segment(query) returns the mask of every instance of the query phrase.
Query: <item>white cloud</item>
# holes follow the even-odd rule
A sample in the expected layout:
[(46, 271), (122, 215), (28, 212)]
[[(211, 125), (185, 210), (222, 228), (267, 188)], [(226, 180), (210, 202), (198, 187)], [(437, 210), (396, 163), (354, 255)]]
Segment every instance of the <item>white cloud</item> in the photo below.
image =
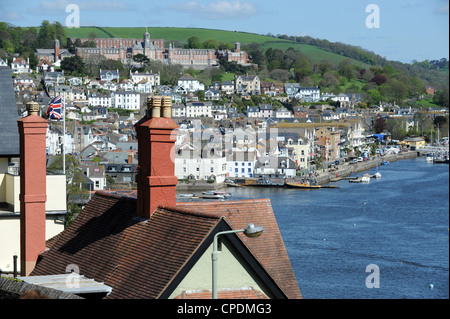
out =
[(448, 4), (444, 6), (437, 9), (436, 10), (435, 12), (441, 14), (449, 14), (449, 6)]
[(82, 1), (66, 0), (48, 0), (46, 1), (41, 1), (38, 7), (32, 9), (42, 10), (47, 13), (51, 12), (54, 13), (65, 13), (66, 7), (70, 4), (75, 4), (79, 6), (80, 12), (85, 11), (98, 11), (99, 13), (107, 11), (127, 11), (133, 9), (124, 2), (117, 1), (97, 0), (86, 0)]
[(449, 0), (441, 0), (440, 2), (446, 3), (447, 4), (440, 7), (435, 10), (435, 13), (442, 14), (447, 14), (448, 16), (449, 12)]
[(170, 9), (182, 12), (187, 12), (194, 16), (199, 17), (210, 19), (226, 19), (238, 17), (245, 17), (257, 15), (259, 11), (256, 5), (251, 3), (238, 1), (230, 1), (218, 0), (217, 2), (205, 4), (200, 3), (196, 1), (191, 1), (186, 4), (178, 5), (171, 5)]

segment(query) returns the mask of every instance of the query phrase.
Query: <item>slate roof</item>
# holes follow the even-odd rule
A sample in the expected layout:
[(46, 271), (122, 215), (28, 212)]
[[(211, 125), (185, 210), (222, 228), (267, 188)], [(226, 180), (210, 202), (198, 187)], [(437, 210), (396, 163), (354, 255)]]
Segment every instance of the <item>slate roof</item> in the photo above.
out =
[(4, 278), (0, 278), (0, 299), (16, 299), (22, 297), (23, 299), (26, 292), (32, 291), (36, 292), (35, 296), (39, 299), (83, 299), (83, 298), (73, 294), (64, 292), (63, 291), (31, 284), (24, 282), (20, 282), (10, 279)]
[(31, 276), (59, 274), (64, 273), (68, 264), (78, 264), (81, 274), (112, 287), (112, 291), (106, 298), (110, 299), (119, 298), (167, 298), (183, 277), (188, 263), (201, 255), (211, 243), (213, 235), (219, 230), (244, 228), (251, 222), (263, 226), (265, 230), (261, 237), (253, 241), (241, 234), (236, 237), (237, 244), (245, 248), (247, 260), (251, 260), (253, 267), (258, 267), (260, 275), (276, 289), (278, 294), (290, 298), (301, 298), (301, 294), (277, 225), (269, 200), (252, 200), (217, 203), (207, 202), (177, 203), (176, 207), (160, 206), (149, 219), (140, 219), (136, 214), (137, 199), (114, 195), (98, 191), (71, 225), (55, 240), (49, 250), (44, 252)]
[(7, 67), (0, 67), (0, 157), (8, 156), (15, 157), (19, 156), (19, 138), (17, 120), (19, 120), (14, 92), (11, 69)]

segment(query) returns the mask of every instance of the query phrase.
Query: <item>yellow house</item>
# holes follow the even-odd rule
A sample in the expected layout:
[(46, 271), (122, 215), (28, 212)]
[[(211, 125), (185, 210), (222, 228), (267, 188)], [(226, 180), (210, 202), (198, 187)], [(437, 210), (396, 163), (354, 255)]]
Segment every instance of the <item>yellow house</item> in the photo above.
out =
[[(17, 255), (20, 261), (20, 202), (19, 198), (20, 188), (20, 179), (18, 167), (14, 166), (8, 166), (9, 159), (0, 157), (0, 256), (0, 271), (6, 273), (14, 271), (13, 256)], [(65, 175), (47, 175), (46, 182), (46, 191), (47, 195), (46, 210), (46, 239), (50, 239), (64, 230), (64, 219), (67, 210), (66, 201), (66, 179)], [(18, 263), (17, 270), (20, 271), (20, 263)]]
[(424, 147), (426, 143), (425, 144), (425, 139), (422, 137), (409, 137), (398, 143), (401, 145), (408, 148), (414, 147), (412, 148), (418, 149)]

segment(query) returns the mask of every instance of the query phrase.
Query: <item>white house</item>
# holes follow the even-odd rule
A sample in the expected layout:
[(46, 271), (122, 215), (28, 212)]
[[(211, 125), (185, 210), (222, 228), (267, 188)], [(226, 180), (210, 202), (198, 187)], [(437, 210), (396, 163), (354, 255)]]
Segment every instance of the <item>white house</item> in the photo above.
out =
[(295, 163), (289, 157), (269, 156), (262, 156), (256, 161), (254, 176), (258, 178), (291, 178), (296, 176), (296, 167)]
[(34, 83), (32, 78), (26, 74), (20, 74), (14, 78), (14, 81), (13, 81), (15, 85), (19, 85), (25, 87), (35, 87)]
[(197, 102), (193, 102), (191, 103), (187, 103), (186, 106), (186, 117), (190, 118), (199, 117), (212, 117), (212, 105), (209, 101), (209, 103)]
[(211, 109), (212, 109), (212, 115), (214, 119), (215, 120), (217, 121), (222, 120), (227, 118), (227, 107), (224, 105), (213, 105)]
[(283, 107), (278, 110), (273, 112), (273, 117), (276, 118), (291, 118), (293, 116), (291, 111)]
[(153, 92), (152, 87), (152, 83), (149, 81), (145, 79), (143, 79), (135, 85), (135, 91), (141, 93), (151, 94)]
[(32, 73), (32, 72), (29, 66), (29, 58), (26, 59), (26, 60), (23, 58), (18, 57), (20, 58), (15, 59), (11, 64), (12, 73), (18, 74), (21, 73)]
[(234, 83), (232, 81), (226, 80), (228, 81), (224, 81), (221, 85), (221, 91), (228, 95), (232, 95), (234, 92)]
[(197, 79), (188, 74), (184, 74), (181, 78), (178, 79), (177, 85), (182, 87), (186, 89), (187, 91), (192, 92), (196, 92), (200, 90), (205, 90), (204, 84), (200, 83)]
[(349, 102), (350, 100), (349, 96), (347, 94), (341, 93), (331, 99), (336, 102)]
[(182, 118), (186, 117), (186, 106), (183, 104), (173, 104), (172, 107), (172, 118)]
[(132, 82), (136, 84), (143, 80), (145, 80), (151, 83), (152, 86), (159, 86), (160, 84), (160, 74), (156, 73), (140, 73), (136, 71), (134, 73), (130, 71), (130, 78)]
[(231, 154), (227, 155), (227, 168), (228, 176), (232, 177), (251, 178), (254, 176), (254, 172), (255, 166), (257, 160), (257, 156), (256, 151), (236, 151)]
[(250, 118), (259, 118), (261, 115), (259, 107), (253, 107), (247, 106), (247, 117)]
[(214, 180), (218, 183), (222, 183), (225, 181), (227, 170), (226, 158), (222, 156), (220, 148), (216, 151), (208, 152), (207, 156), (201, 156), (200, 152), (196, 151), (189, 147), (184, 146), (175, 150), (175, 174), (178, 179), (212, 180)]
[(3, 66), (7, 66), (7, 60), (3, 60), (0, 56), (0, 67)]
[(119, 73), (118, 69), (116, 70), (101, 70), (100, 68), (100, 80), (103, 81), (110, 81), (115, 80), (119, 81)]
[(66, 80), (68, 81), (70, 85), (75, 86), (79, 86), (83, 84), (83, 82), (82, 78), (78, 77), (73, 77)]
[(136, 92), (128, 91), (122, 91), (118, 92), (115, 92), (111, 93), (113, 104), (115, 108), (120, 108), (130, 110), (139, 110), (140, 108), (140, 94)]
[(118, 86), (119, 90), (124, 91), (131, 91), (135, 90), (135, 87), (133, 82), (129, 79), (125, 79), (121, 81), (120, 82)]
[(206, 91), (205, 92), (205, 100), (211, 100), (216, 101), (220, 100), (221, 96), (219, 91), (217, 90), (208, 90)]
[(319, 101), (321, 97), (320, 94), (320, 89), (317, 87), (300, 87), (298, 93), (294, 95), (296, 99), (301, 99), (306, 102), (315, 102)]
[(300, 88), (300, 84), (298, 83), (285, 83), (284, 86), (284, 90), (286, 94), (287, 94), (289, 99), (291, 99), (295, 97), (298, 92), (299, 94)]
[(105, 81), (101, 80), (99, 83), (103, 89), (108, 90), (113, 92), (116, 91), (118, 86), (113, 82), (110, 80)]
[(183, 87), (179, 86), (175, 86), (172, 88), (172, 92), (178, 94), (186, 95), (188, 93), (186, 89)]
[(265, 118), (269, 118), (273, 117), (273, 109), (272, 105), (266, 104), (261, 104), (260, 106), (259, 104), (260, 116), (260, 117)]
[(112, 102), (111, 97), (110, 95), (104, 95), (96, 93), (93, 93), (88, 95), (88, 104), (91, 106), (103, 106), (108, 108), (112, 106)]

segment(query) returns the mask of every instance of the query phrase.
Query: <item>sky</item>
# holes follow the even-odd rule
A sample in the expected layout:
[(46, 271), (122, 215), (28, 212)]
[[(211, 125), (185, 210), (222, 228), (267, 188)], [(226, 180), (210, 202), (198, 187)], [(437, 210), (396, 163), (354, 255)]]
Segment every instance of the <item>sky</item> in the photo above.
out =
[(0, 20), (19, 26), (39, 26), (43, 20), (57, 21), (66, 26), (77, 21), (72, 18), (75, 13), (69, 6), (75, 4), (79, 9), (79, 22), (80, 26), (121, 27), (191, 27), (250, 32), (260, 34), (285, 34), (291, 36), (305, 36), (358, 46), (392, 60), (410, 63), (414, 60), (418, 61), (449, 58), (449, 0), (299, 0), (162, 0), (133, 0), (129, 1), (105, 0), (0, 0)]

